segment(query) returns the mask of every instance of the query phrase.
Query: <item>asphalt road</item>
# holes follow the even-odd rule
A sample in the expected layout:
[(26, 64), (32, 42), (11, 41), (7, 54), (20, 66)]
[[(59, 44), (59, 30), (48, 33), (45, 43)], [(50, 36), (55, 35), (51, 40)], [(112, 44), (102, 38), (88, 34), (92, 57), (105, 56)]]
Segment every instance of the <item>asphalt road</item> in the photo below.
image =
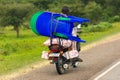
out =
[(120, 80), (120, 59), (116, 61), (112, 64), (101, 71), (90, 79), (88, 80)]
[[(104, 75), (97, 79), (97, 77), (93, 80), (120, 80), (120, 64), (114, 67), (114, 68), (109, 71)], [(109, 67), (106, 71), (110, 69)], [(114, 65), (113, 64), (113, 66), (114, 66)], [(104, 73), (104, 72), (103, 71), (103, 73)], [(102, 75), (102, 74), (101, 73), (101, 75)]]
[(84, 61), (81, 63), (80, 64), (77, 68), (72, 68), (64, 74), (62, 75), (58, 75), (57, 73), (54, 65), (49, 65), (48, 63), (48, 65), (41, 68), (36, 69), (31, 71), (26, 74), (24, 74), (20, 76), (10, 79), (13, 80), (87, 80), (89, 79), (102, 70), (106, 67), (110, 65), (115, 61), (118, 59), (120, 59), (120, 38), (118, 39), (116, 39), (112, 41), (105, 41), (105, 43), (101, 44), (98, 45), (96, 42), (96, 46), (93, 47), (89, 49), (81, 51), (80, 56)]

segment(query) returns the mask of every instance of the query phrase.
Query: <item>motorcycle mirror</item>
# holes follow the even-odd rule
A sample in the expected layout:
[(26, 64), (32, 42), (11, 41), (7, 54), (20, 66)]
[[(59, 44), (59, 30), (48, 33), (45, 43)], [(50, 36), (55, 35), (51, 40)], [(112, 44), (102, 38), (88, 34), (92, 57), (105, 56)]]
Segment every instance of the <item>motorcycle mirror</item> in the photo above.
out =
[(78, 24), (77, 27), (79, 30), (81, 28), (81, 24)]

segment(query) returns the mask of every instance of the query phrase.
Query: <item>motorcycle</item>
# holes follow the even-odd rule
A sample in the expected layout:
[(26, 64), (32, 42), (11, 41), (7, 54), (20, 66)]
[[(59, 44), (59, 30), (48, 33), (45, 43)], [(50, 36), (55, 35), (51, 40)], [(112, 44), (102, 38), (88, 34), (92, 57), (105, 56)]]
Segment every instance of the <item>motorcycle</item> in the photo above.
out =
[[(59, 44), (51, 44), (49, 47), (50, 52), (48, 54), (48, 59), (52, 61), (49, 63), (54, 64), (55, 64), (57, 72), (59, 73), (57, 74), (62, 74), (66, 72), (71, 66), (74, 68), (76, 68), (78, 66), (79, 62), (82, 62), (82, 59), (81, 61), (79, 57), (80, 47), (80, 43), (78, 42), (74, 42), (76, 48), (77, 49), (73, 49), (72, 45), (74, 44), (72, 44), (73, 42), (71, 42), (71, 45), (70, 44), (69, 42), (68, 44), (71, 46), (68, 47), (63, 46), (64, 40), (63, 38), (58, 37), (57, 40), (58, 42), (57, 43)], [(51, 43), (52, 43), (52, 39), (51, 38)], [(78, 34), (77, 37), (79, 37)]]
[[(69, 68), (70, 70), (70, 67), (76, 68), (80, 62), (81, 62), (83, 61), (79, 58), (80, 46), (80, 42), (71, 41), (69, 40), (65, 40), (64, 38), (58, 37), (55, 39), (53, 39), (52, 37), (48, 40), (46, 41), (49, 43), (44, 43), (48, 46), (49, 50), (49, 52), (46, 52), (46, 57), (45, 55), (46, 59), (47, 59), (51, 61), (50, 63), (53, 64), (55, 64), (57, 72), (59, 73), (57, 74), (61, 74), (65, 73)], [(79, 37), (78, 34), (77, 37)], [(68, 45), (67, 47), (65, 46)], [(49, 47), (48, 45), (49, 44)]]
[[(54, 64), (55, 62), (56, 69), (58, 73), (58, 74), (62, 74), (66, 72), (64, 71), (67, 71), (70, 67), (71, 66), (75, 67), (74, 68), (78, 66), (79, 62), (79, 60), (78, 51), (76, 50), (72, 50), (72, 47), (71, 46), (67, 48), (66, 49), (63, 45), (62, 47), (60, 40), (61, 42), (61, 38), (59, 38), (59, 44), (53, 44), (49, 46), (50, 53), (49, 51), (48, 56), (50, 61), (51, 59), (51, 64)], [(72, 55), (73, 53), (74, 51), (74, 56)]]

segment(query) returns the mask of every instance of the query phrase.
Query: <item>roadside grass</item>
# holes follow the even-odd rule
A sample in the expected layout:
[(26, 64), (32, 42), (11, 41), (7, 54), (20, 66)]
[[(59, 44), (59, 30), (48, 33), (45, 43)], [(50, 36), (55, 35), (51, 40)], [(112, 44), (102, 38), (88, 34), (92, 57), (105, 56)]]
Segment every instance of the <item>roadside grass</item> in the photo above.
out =
[(117, 22), (112, 24), (113, 26), (112, 27), (107, 29), (107, 30), (100, 32), (89, 32), (80, 34), (78, 35), (82, 38), (80, 39), (86, 40), (86, 43), (85, 44), (83, 43), (82, 45), (86, 45), (90, 43), (94, 42), (98, 40), (100, 40), (108, 36), (114, 35), (120, 32), (120, 25), (119, 27), (120, 23), (120, 22)]
[[(47, 38), (48, 37), (39, 36), (35, 35), (31, 30), (21, 30), (20, 33), (20, 38), (16, 38), (15, 30), (14, 32), (11, 27), (9, 27), (4, 30), (2, 30), (2, 33), (0, 35), (0, 75), (3, 75), (9, 73), (13, 71), (15, 71), (20, 68), (24, 67), (30, 64), (40, 61), (41, 61), (42, 63), (43, 59), (41, 59), (41, 52), (44, 50), (48, 50), (46, 46), (43, 45), (43, 43)], [(86, 45), (90, 43), (101, 39), (107, 36), (109, 36), (117, 33), (120, 32), (120, 23), (114, 23), (112, 28), (109, 29), (105, 31), (101, 32), (97, 32), (83, 33), (78, 36), (82, 37), (80, 38), (87, 41), (84, 45), (83, 43), (82, 46)]]
[(23, 67), (31, 63), (33, 63), (37, 61), (42, 61), (41, 56), (42, 49), (43, 50), (47, 50), (47, 47), (44, 46), (43, 43), (47, 38), (45, 37), (33, 35), (35, 34), (30, 30), (23, 30), (19, 33), (21, 33), (20, 38), (16, 38), (15, 32), (10, 30), (5, 30), (5, 32), (4, 32), (5, 34), (1, 34), (0, 39), (0, 75), (8, 73), (12, 71), (14, 71), (19, 68)]

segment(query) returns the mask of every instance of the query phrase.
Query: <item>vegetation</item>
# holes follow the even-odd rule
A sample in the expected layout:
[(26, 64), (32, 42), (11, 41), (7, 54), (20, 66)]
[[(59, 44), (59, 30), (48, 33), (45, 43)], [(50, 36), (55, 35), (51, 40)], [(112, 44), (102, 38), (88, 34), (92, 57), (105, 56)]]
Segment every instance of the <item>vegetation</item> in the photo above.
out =
[(68, 6), (70, 9), (70, 15), (78, 16), (79, 17), (83, 17), (87, 18), (91, 20), (90, 24), (97, 24), (102, 21), (105, 22), (105, 21), (110, 22), (119, 22), (120, 20), (120, 4), (120, 0), (115, 0), (117, 1), (111, 0), (79, 0), (47, 0), (1, 0), (0, 3), (0, 27), (4, 27), (12, 25), (13, 27), (14, 25), (14, 29), (16, 32), (17, 37), (19, 37), (19, 28), (20, 26), (25, 24), (26, 27), (29, 28), (29, 21), (33, 13), (40, 10), (48, 11), (52, 11), (57, 13), (61, 13), (61, 8), (64, 6)]
[[(101, 31), (87, 32), (89, 31), (85, 32), (87, 31), (84, 32), (84, 28), (83, 27), (83, 32), (84, 33), (80, 34), (81, 38), (87, 41), (87, 43), (83, 45), (85, 45), (95, 41), (98, 40), (102, 39), (107, 36), (114, 35), (115, 35), (115, 34), (120, 32), (120, 25), (119, 27), (120, 23), (116, 22), (118, 23), (113, 23), (111, 28), (107, 28), (106, 30)], [(99, 25), (99, 24), (98, 23), (98, 25)]]
[(111, 23), (105, 22), (100, 22), (99, 24), (95, 25), (91, 25), (87, 27), (83, 27), (83, 32), (87, 33), (90, 32), (101, 32), (107, 30), (112, 28), (110, 27), (113, 27)]
[(21, 30), (21, 36), (23, 37), (16, 38), (16, 35), (14, 35), (14, 31), (10, 29), (12, 28), (10, 27), (6, 27), (4, 33), (6, 34), (0, 34), (0, 69), (1, 67), (0, 71), (0, 75), (6, 73), (10, 72), (8, 71), (13, 71), (19, 68), (34, 62), (42, 60), (41, 59), (41, 54), (42, 50), (47, 50), (47, 47), (44, 46), (43, 43), (47, 38), (46, 37), (38, 36), (34, 35), (32, 31), (30, 30)]
[[(25, 19), (33, 8), (32, 6), (28, 4), (24, 5), (22, 4), (18, 4), (14, 3), (14, 4), (11, 5), (13, 6), (10, 6), (6, 4), (5, 6), (1, 5), (2, 7), (2, 9), (1, 9), (3, 12), (1, 14), (2, 17), (1, 22), (1, 26), (5, 26), (3, 27), (8, 26), (10, 26), (8, 25), (14, 26), (14, 30), (16, 31), (17, 35), (18, 38), (19, 36), (19, 28), (21, 24), (25, 21)], [(7, 10), (5, 11), (4, 11), (3, 10)]]

